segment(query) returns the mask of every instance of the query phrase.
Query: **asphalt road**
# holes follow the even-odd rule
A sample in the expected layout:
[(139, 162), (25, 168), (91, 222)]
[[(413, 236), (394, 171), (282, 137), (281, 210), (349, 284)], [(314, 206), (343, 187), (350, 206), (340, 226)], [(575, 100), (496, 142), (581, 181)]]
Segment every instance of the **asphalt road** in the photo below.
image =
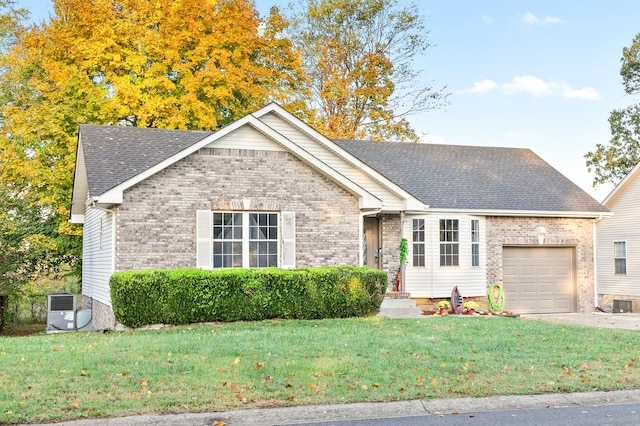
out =
[[(431, 414), (427, 415), (389, 418), (308, 423), (304, 423), (305, 426), (411, 426), (431, 425), (464, 426), (470, 425), (477, 426), (516, 425), (520, 426), (563, 425), (600, 426), (606, 425), (617, 426), (636, 425), (640, 424), (640, 403), (598, 406), (576, 407), (559, 407), (540, 409), (522, 409), (440, 415)], [(301, 423), (291, 423), (278, 426), (300, 426)]]

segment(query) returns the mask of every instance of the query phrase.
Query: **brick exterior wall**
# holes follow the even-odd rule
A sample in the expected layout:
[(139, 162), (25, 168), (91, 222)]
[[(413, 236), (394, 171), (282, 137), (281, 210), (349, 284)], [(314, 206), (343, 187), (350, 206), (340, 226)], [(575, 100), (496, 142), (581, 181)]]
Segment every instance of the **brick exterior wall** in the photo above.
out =
[(577, 296), (577, 308), (580, 313), (594, 312), (594, 280), (593, 219), (553, 218), (507, 217), (487, 217), (486, 227), (487, 241), (487, 285), (503, 282), (502, 259), (502, 250), (504, 246), (539, 246), (537, 235), (539, 226), (543, 226), (546, 230), (544, 246), (571, 247), (575, 248)]
[(83, 296), (82, 309), (91, 309), (91, 324), (94, 330), (103, 330), (114, 329), (116, 326), (116, 320), (113, 311), (111, 307), (91, 298), (87, 296)]
[(116, 271), (156, 268), (161, 269), (196, 266), (196, 210), (244, 210), (244, 200), (250, 200), (248, 211), (292, 211), (296, 213), (296, 267), (310, 267), (332, 265), (357, 265), (359, 261), (359, 210), (358, 197), (348, 192), (287, 152), (204, 148), (126, 191), (123, 202), (116, 213)]

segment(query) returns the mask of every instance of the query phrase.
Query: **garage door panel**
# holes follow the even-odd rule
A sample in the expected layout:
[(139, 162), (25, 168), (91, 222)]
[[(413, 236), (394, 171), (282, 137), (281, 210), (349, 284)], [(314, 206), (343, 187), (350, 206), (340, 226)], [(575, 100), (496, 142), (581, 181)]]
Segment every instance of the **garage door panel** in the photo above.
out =
[(505, 247), (503, 251), (503, 289), (505, 293), (505, 309), (518, 313), (550, 313), (573, 312), (575, 308), (575, 294), (574, 249), (566, 247)]

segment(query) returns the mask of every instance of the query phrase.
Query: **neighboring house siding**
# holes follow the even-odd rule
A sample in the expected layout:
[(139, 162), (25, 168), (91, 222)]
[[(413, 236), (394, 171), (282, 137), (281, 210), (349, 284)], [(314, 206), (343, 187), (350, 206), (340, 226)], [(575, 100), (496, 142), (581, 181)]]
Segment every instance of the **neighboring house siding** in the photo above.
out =
[(368, 174), (364, 173), (358, 168), (348, 163), (340, 158), (321, 144), (311, 139), (295, 127), (284, 121), (279, 117), (274, 114), (267, 114), (259, 119), (262, 121), (329, 166), (341, 174), (378, 198), (383, 201), (385, 208), (389, 210), (396, 209), (403, 210), (403, 201), (396, 195), (372, 179)]
[(511, 217), (487, 217), (486, 223), (487, 259), (487, 275), (488, 283), (503, 283), (502, 257), (503, 247), (532, 246), (539, 246), (538, 235), (540, 226), (545, 228), (544, 241), (544, 246), (569, 247), (575, 248), (576, 264), (577, 305), (579, 312), (592, 312), (594, 308), (593, 227), (594, 219)]
[(82, 277), (82, 295), (110, 306), (111, 302), (109, 288), (109, 280), (113, 270), (114, 255), (113, 236), (113, 214), (97, 208), (87, 207), (83, 231), (83, 254)]
[(287, 152), (231, 149), (204, 148), (126, 191), (117, 216), (117, 237), (116, 271), (161, 268), (196, 267), (196, 210), (243, 210), (246, 199), (249, 203), (249, 211), (296, 212), (296, 267), (348, 264), (358, 265), (360, 240), (358, 224), (359, 218), (358, 197), (346, 191)]
[[(598, 293), (602, 295), (609, 295), (640, 296), (640, 178), (636, 178), (630, 181), (616, 194), (614, 199), (607, 203), (606, 207), (613, 212), (614, 216), (603, 218), (597, 225), (597, 285)], [(614, 274), (614, 242), (626, 242), (626, 274)], [(612, 305), (611, 297), (601, 301), (603, 305)]]
[[(435, 298), (450, 297), (453, 287), (457, 286), (464, 297), (470, 297), (485, 296), (487, 284), (486, 277), (485, 220), (481, 217), (452, 214), (432, 215), (406, 215), (404, 226), (404, 234), (408, 240), (409, 251), (406, 271), (405, 290), (410, 293), (412, 298)], [(459, 266), (440, 266), (440, 252), (439, 225), (440, 219), (451, 219), (459, 221)], [(413, 266), (413, 252), (412, 227), (413, 219), (425, 219), (425, 266)], [(471, 220), (479, 220), (480, 226), (480, 266), (471, 266)]]

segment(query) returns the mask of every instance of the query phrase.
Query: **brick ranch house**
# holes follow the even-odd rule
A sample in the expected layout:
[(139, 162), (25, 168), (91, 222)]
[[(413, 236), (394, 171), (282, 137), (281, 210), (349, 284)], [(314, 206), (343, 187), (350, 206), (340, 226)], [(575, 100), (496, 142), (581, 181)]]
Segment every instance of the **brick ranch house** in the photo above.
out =
[(594, 231), (596, 221), (609, 211), (528, 149), (338, 140), (330, 140), (273, 103), (217, 131), (208, 132), (88, 125), (80, 125), (73, 195), (71, 222), (84, 224), (82, 289), (85, 307), (92, 307), (94, 328), (112, 328), (116, 323), (111, 307), (108, 278), (115, 271), (188, 267), (211, 268), (276, 266), (286, 268), (332, 265), (364, 265), (385, 270), (393, 288), (399, 269), (399, 246), (402, 238), (408, 238), (408, 262), (400, 289), (423, 305), (448, 296), (456, 284), (464, 296), (486, 301), (487, 287), (494, 282), (503, 284), (507, 310), (518, 312), (585, 312), (594, 310)]

